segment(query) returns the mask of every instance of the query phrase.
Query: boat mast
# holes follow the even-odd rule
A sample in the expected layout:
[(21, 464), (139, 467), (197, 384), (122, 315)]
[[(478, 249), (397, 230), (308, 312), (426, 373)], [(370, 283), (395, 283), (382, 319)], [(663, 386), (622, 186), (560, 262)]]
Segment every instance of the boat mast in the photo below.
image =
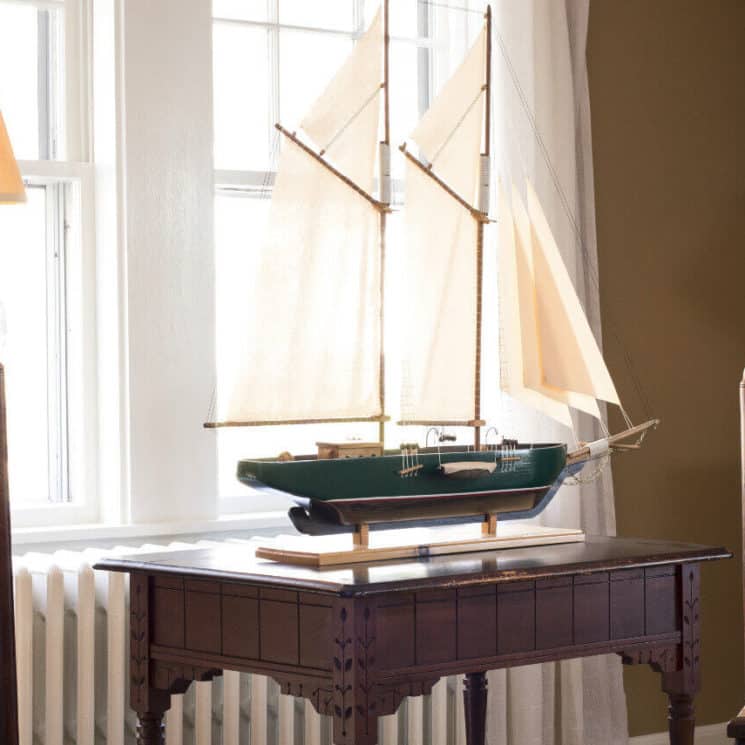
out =
[[(389, 0), (383, 0), (384, 43), (383, 48), (383, 96), (384, 128), (383, 139), (380, 145), (379, 171), (380, 186), (379, 201), (388, 207), (391, 202), (390, 161), (390, 86), (389, 81), (390, 35)], [(386, 401), (385, 378), (386, 371), (385, 360), (385, 277), (387, 208), (379, 211), (380, 219), (380, 325), (379, 394), (381, 417), (379, 424), (378, 440), (383, 447), (385, 443)]]
[[(479, 220), (477, 228), (477, 248), (476, 252), (477, 270), (476, 314), (476, 348), (474, 394), (474, 420), (477, 424), (474, 428), (474, 447), (477, 452), (481, 449), (481, 384), (482, 353), (483, 255), (485, 224), (484, 220)], [(488, 178), (484, 187), (485, 174), (489, 174), (491, 113), (491, 31), (492, 19), (491, 6), (487, 5), (485, 14), (486, 36), (485, 75), (484, 93), (485, 97), (485, 108), (483, 146), (481, 162), (480, 185), (480, 193), (489, 187)], [(480, 209), (487, 213), (488, 209), (485, 197), (481, 197)]]

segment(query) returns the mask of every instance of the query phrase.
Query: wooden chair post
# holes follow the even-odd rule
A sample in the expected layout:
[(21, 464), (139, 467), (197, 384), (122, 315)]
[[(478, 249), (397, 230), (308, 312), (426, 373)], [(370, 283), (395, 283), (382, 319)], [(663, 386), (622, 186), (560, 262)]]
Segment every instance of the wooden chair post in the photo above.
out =
[[(740, 419), (741, 441), (741, 488), (743, 517), (743, 529), (745, 537), (745, 369), (740, 384)], [(743, 543), (743, 550), (745, 554), (745, 543)], [(745, 573), (743, 579), (745, 584)]]
[[(740, 406), (741, 456), (741, 483), (743, 534), (743, 565), (745, 568), (745, 369), (740, 384)], [(736, 739), (736, 745), (745, 745), (745, 706), (737, 716), (729, 722), (727, 733), (729, 737)], [(743, 581), (745, 587), (745, 570), (744, 568)]]
[(10, 745), (18, 745), (17, 683), (16, 669), (13, 587), (13, 577), (12, 564), (7, 445), (7, 429), (5, 395), (5, 375), (3, 367), (0, 363), (0, 689), (3, 693), (0, 699), (0, 742)]

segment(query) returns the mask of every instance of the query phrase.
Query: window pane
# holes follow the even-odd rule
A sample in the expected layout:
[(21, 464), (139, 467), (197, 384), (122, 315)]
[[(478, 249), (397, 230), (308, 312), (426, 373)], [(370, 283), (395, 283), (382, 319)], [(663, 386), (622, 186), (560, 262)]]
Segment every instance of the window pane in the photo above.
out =
[(420, 51), (415, 45), (403, 42), (391, 43), (390, 60), (391, 70), (395, 71), (391, 76), (391, 136), (394, 143), (403, 142), (411, 133), (415, 127), (420, 117), (420, 99), (418, 66)]
[(343, 37), (321, 35), (313, 33), (283, 30), (280, 35), (280, 120), (286, 126), (292, 128), (298, 125), (300, 121), (343, 63), (352, 48), (352, 41)]
[(0, 101), (17, 157), (21, 159), (42, 159), (63, 157), (64, 141), (64, 112), (63, 10), (40, 10), (30, 5), (0, 3)]
[(267, 10), (268, 5), (267, 0), (213, 0), (213, 17), (218, 18), (226, 18), (238, 20), (263, 21), (268, 21)]
[(279, 17), (280, 23), (301, 26), (325, 28), (335, 30), (354, 31), (353, 24), (354, 0), (324, 0), (320, 2), (311, 2), (307, 0), (279, 0)]
[(215, 168), (229, 170), (264, 170), (269, 167), (270, 159), (270, 89), (267, 30), (216, 22), (214, 26), (214, 62)]
[(419, 0), (405, 0), (402, 2), (392, 2), (390, 5), (390, 31), (392, 35), (400, 37), (412, 38), (416, 38), (420, 35), (418, 27), (418, 18), (419, 14), (428, 12), (427, 6), (420, 3)]
[(49, 436), (48, 383), (49, 360), (47, 354), (48, 343), (46, 209), (45, 188), (29, 188), (27, 204), (5, 207), (0, 214), (0, 360), (6, 365), (9, 465), (11, 499), (16, 504), (44, 503), (50, 501), (49, 484), (50, 467), (48, 449)]
[(0, 3), (0, 102), (16, 155), (19, 159), (37, 159), (39, 155), (38, 48), (38, 11), (32, 7)]
[(269, 208), (270, 200), (245, 196), (227, 196), (217, 195), (215, 202), (216, 288), (217, 306), (217, 350), (218, 370), (229, 369), (231, 353), (241, 333), (241, 314), (247, 299), (253, 296), (252, 283), (257, 275), (259, 255)]

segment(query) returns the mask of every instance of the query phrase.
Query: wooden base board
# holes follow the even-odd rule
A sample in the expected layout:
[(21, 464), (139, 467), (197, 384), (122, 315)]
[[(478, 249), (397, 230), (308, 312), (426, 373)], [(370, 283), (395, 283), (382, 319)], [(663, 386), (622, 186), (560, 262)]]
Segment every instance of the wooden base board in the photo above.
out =
[(418, 529), (379, 531), (370, 534), (370, 546), (354, 546), (352, 535), (314, 537), (308, 536), (281, 536), (274, 540), (274, 545), (260, 546), (256, 551), (256, 557), (281, 563), (319, 568), (346, 564), (401, 559), (411, 559), (443, 555), (555, 544), (583, 542), (586, 537), (582, 530), (554, 528), (523, 524), (498, 524), (497, 536), (482, 536), (478, 525), (476, 531), (459, 529)]

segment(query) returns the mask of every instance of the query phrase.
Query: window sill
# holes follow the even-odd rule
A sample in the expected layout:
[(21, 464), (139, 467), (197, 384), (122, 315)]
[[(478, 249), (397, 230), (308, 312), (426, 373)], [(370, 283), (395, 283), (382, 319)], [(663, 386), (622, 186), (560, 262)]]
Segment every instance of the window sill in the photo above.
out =
[(20, 547), (64, 542), (126, 540), (167, 536), (225, 533), (229, 532), (279, 529), (292, 529), (285, 511), (274, 511), (225, 515), (213, 520), (182, 522), (166, 522), (143, 524), (114, 525), (97, 523), (60, 526), (18, 528), (12, 530), (12, 544), (15, 552)]

